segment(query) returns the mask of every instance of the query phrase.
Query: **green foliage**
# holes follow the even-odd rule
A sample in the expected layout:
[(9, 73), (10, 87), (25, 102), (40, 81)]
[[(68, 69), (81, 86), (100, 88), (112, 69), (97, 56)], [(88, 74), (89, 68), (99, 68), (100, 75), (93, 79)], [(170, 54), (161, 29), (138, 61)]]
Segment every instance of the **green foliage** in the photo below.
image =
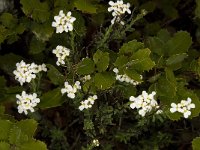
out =
[(196, 0), (196, 4), (195, 15), (196, 17), (200, 18), (200, 1), (198, 0)]
[(200, 144), (200, 137), (196, 137), (194, 140), (193, 138), (192, 145), (193, 150), (199, 150)]
[(45, 93), (41, 96), (41, 102), (39, 103), (39, 107), (44, 109), (53, 107), (60, 106), (64, 101), (64, 100), (60, 91), (62, 90), (59, 88), (55, 88), (57, 89), (54, 89)]
[(38, 40), (34, 37), (33, 37), (30, 44), (30, 49), (29, 53), (32, 54), (36, 54), (40, 53), (45, 50), (45, 48), (46, 44), (43, 42)]
[(32, 0), (28, 1), (24, 0), (20, 0), (20, 2), (22, 5), (22, 9), (26, 16), (31, 18), (36, 21), (40, 22), (44, 22), (49, 19), (50, 15), (48, 3), (46, 2), (41, 2), (38, 0)]
[(46, 22), (42, 24), (40, 24), (35, 22), (31, 24), (31, 29), (34, 34), (35, 34), (36, 38), (42, 41), (43, 42), (49, 40), (49, 39), (52, 35), (54, 30), (51, 26), (51, 23), (50, 22)]
[(79, 10), (85, 13), (92, 13), (90, 14), (96, 13), (97, 7), (96, 8), (95, 4), (91, 3), (93, 2), (89, 0), (75, 0), (74, 3), (75, 7)]
[(47, 64), (47, 66), (49, 69), (47, 75), (53, 84), (58, 85), (63, 85), (64, 81), (64, 77), (63, 74), (60, 73), (59, 70), (58, 70), (52, 65), (51, 64)]
[[(37, 137), (45, 141), (48, 145), (48, 149), (95, 149), (93, 139), (98, 139), (100, 144), (98, 149), (150, 149), (171, 149), (188, 149), (189, 144), (199, 131), (198, 127), (200, 108), (199, 80), (200, 74), (199, 30), (200, 6), (200, 1), (196, 0), (196, 4), (190, 1), (181, 2), (180, 0), (150, 0), (123, 0), (130, 3), (131, 16), (127, 13), (119, 17), (120, 21), (124, 21), (124, 26), (117, 22), (111, 25), (112, 14), (108, 11), (109, 1), (95, 0), (21, 0), (15, 2), (14, 8), (0, 14), (0, 109), (0, 149), (4, 150), (17, 149), (24, 150), (47, 149), (46, 145), (42, 142), (33, 138), (36, 130)], [(39, 74), (36, 79), (22, 86), (15, 82), (13, 72), (16, 68), (16, 63), (22, 61), (39, 64), (45, 63), (48, 69), (46, 73)], [(143, 117), (138, 114), (138, 110), (130, 108), (130, 96), (138, 97), (143, 91), (156, 91), (155, 99), (158, 103), (159, 107), (150, 111)], [(17, 115), (16, 95), (24, 91), (28, 93), (36, 92), (41, 102), (34, 108), (35, 112), (27, 116)], [(60, 34), (56, 34), (52, 25), (55, 16), (62, 10), (66, 13), (70, 10), (76, 19), (73, 25), (73, 32), (64, 32)], [(195, 106), (187, 120), (183, 118), (183, 114), (178, 112), (170, 113), (171, 103), (178, 103), (190, 97)], [(55, 66), (55, 55), (51, 52), (58, 44), (71, 49), (70, 58), (65, 60), (66, 66)], [(74, 81), (80, 81), (81, 88), (74, 99), (69, 99), (67, 94), (60, 94), (66, 79), (72, 86)], [(94, 94), (98, 96), (91, 108), (80, 111), (79, 107), (83, 101)], [(126, 75), (140, 84), (136, 85), (130, 84), (129, 79), (120, 79), (124, 82), (119, 81), (118, 77), (113, 71), (114, 67), (119, 70), (118, 75)], [(192, 145), (193, 149), (199, 149), (199, 137), (193, 140)], [(86, 81), (82, 78), (89, 74), (92, 78)], [(157, 109), (161, 109), (164, 113), (156, 114)], [(4, 110), (14, 116), (4, 115)], [(23, 120), (24, 117), (31, 118)], [(40, 124), (39, 129), (36, 124)]]
[(189, 33), (184, 31), (180, 31), (176, 33), (175, 33), (173, 37), (166, 43), (165, 48), (167, 51), (168, 55), (177, 54), (179, 54), (187, 52), (192, 43), (192, 40)]
[(132, 40), (134, 41), (131, 41), (127, 43), (123, 44), (124, 45), (120, 48), (119, 53), (122, 54), (132, 54), (137, 51), (137, 50), (142, 49), (144, 48), (144, 44), (140, 42), (135, 41), (137, 40)]
[(93, 61), (91, 61), (93, 60), (89, 58), (85, 58), (78, 64), (77, 69), (77, 73), (81, 75), (85, 75), (93, 73), (95, 69), (95, 65)]
[(45, 150), (47, 149), (45, 144), (43, 142), (35, 140), (33, 137), (34, 134), (37, 127), (37, 123), (36, 121), (32, 119), (28, 119), (19, 121), (14, 121), (8, 120), (3, 119), (4, 114), (1, 114), (1, 116), (0, 123), (1, 121), (0, 129), (1, 133), (0, 138), (0, 148), (7, 150), (12, 149), (13, 145), (16, 149), (22, 149), (26, 150), (30, 149), (31, 150), (35, 148), (43, 150)]
[(96, 73), (94, 77), (94, 83), (97, 88), (103, 90), (108, 89), (115, 83), (115, 79), (113, 75), (114, 74), (112, 74), (109, 72), (104, 72), (102, 73)]
[[(14, 53), (9, 53), (11, 54), (7, 54), (3, 56), (0, 56), (0, 68), (6, 72), (7, 73), (11, 75), (14, 75), (12, 74), (15, 68), (17, 62), (21, 62), (20, 61), (24, 59), (21, 57), (21, 56), (13, 54)], [(8, 63), (5, 63), (6, 62)]]
[(93, 56), (94, 64), (95, 62), (98, 72), (102, 72), (106, 70), (108, 68), (109, 64), (109, 53), (100, 51), (101, 50), (97, 50), (95, 54)]

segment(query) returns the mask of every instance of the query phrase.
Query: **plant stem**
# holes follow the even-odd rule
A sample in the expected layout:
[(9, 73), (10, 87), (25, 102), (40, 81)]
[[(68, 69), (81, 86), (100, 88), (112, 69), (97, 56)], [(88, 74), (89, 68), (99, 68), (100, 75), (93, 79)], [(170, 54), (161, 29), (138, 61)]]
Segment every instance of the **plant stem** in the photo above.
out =
[(105, 34), (102, 40), (101, 41), (99, 46), (96, 46), (99, 48), (103, 46), (106, 42), (110, 36), (110, 34), (112, 31), (113, 24), (111, 24), (108, 29), (107, 29)]
[(31, 84), (31, 89), (35, 94), (37, 90), (37, 86), (35, 80), (36, 79), (32, 80), (30, 84)]
[(130, 30), (131, 28), (135, 23), (136, 22), (145, 16), (147, 13), (145, 10), (142, 10), (141, 13), (136, 16), (136, 18), (131, 21), (130, 24), (127, 25), (124, 31), (124, 32)]
[(73, 31), (71, 32), (70, 33), (71, 37), (70, 35), (70, 42), (72, 53), (73, 56), (75, 52), (75, 42), (74, 44), (75, 35)]

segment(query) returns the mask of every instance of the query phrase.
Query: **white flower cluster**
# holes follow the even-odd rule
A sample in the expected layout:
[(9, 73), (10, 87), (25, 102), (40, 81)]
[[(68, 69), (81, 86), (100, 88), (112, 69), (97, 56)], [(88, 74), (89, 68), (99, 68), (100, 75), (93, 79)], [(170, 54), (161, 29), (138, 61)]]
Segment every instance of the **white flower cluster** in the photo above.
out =
[[(149, 94), (145, 91), (143, 91), (142, 94), (137, 97), (132, 96), (128, 99), (132, 102), (130, 105), (131, 108), (134, 109), (135, 109), (135, 108), (139, 110), (139, 114), (142, 116), (145, 116), (147, 112), (150, 112), (153, 108), (157, 108), (155, 109), (159, 108), (157, 101), (154, 98), (154, 97), (156, 94), (156, 92), (154, 91), (150, 94)], [(163, 111), (159, 110), (158, 109), (157, 113), (161, 113)]]
[(79, 110), (81, 110), (81, 111), (85, 109), (91, 108), (97, 98), (97, 95), (92, 95), (94, 96), (89, 96), (88, 99), (87, 99), (83, 101), (81, 101), (81, 105), (79, 106)]
[(131, 14), (131, 10), (129, 9), (130, 5), (129, 3), (125, 4), (124, 5), (123, 0), (117, 0), (117, 2), (109, 1), (110, 8), (109, 6), (108, 10), (109, 12), (113, 11), (112, 14), (113, 18), (114, 17), (111, 21), (112, 24), (114, 24), (114, 22), (119, 22), (123, 25), (125, 24), (123, 23), (125, 22), (121, 21), (121, 15), (125, 14), (126, 11), (128, 14)]
[(34, 64), (36, 63), (26, 64), (22, 59), (22, 61), (16, 64), (16, 68), (17, 66), (16, 70), (13, 71), (14, 76), (15, 74), (15, 79), (19, 81), (22, 86), (25, 82), (29, 82), (27, 83), (31, 82), (32, 79), (36, 78), (36, 74), (42, 71), (45, 71), (46, 73), (47, 69), (45, 64), (39, 65)]
[(93, 139), (92, 144), (95, 146), (93, 147), (98, 147), (99, 145), (100, 144), (98, 139)]
[(63, 94), (67, 93), (67, 96), (70, 98), (74, 99), (75, 98), (75, 94), (79, 88), (80, 89), (81, 89), (80, 82), (78, 81), (76, 81), (74, 85), (74, 86), (69, 85), (68, 81), (67, 83), (66, 81), (64, 84), (65, 87), (61, 89), (61, 93)]
[(58, 66), (66, 64), (65, 63), (65, 61), (66, 57), (70, 55), (70, 49), (67, 48), (63, 46), (58, 45), (56, 48), (57, 49), (55, 49), (51, 52), (54, 53), (58, 59), (56, 63)]
[(30, 94), (26, 94), (25, 90), (24, 92), (23, 90), (21, 95), (17, 94), (16, 97), (18, 99), (17, 102), (18, 106), (17, 109), (18, 107), (18, 111), (19, 113), (23, 113), (23, 111), (26, 115), (28, 114), (28, 110), (30, 110), (30, 112), (34, 112), (34, 107), (38, 105), (37, 104), (41, 101), (39, 100), (41, 99), (37, 98), (37, 94), (36, 93)]
[(54, 16), (54, 18), (55, 22), (52, 22), (52, 26), (55, 27), (56, 27), (56, 33), (62, 33), (64, 31), (66, 32), (74, 30), (73, 29), (73, 23), (76, 19), (76, 18), (71, 16), (71, 12), (69, 11), (66, 16), (63, 12), (63, 10), (60, 10), (59, 14), (58, 16)]
[(91, 76), (90, 75), (86, 75), (80, 79), (84, 82), (85, 82), (91, 79)]
[(191, 111), (189, 111), (193, 108), (195, 108), (195, 104), (193, 103), (192, 102), (191, 98), (188, 97), (187, 100), (181, 100), (181, 102), (177, 104), (173, 103), (171, 103), (170, 113), (171, 111), (171, 113), (178, 112), (182, 113), (183, 114), (184, 118), (188, 118), (191, 114)]
[[(115, 69), (114, 67), (113, 72), (115, 72), (116, 76), (116, 80), (121, 81), (119, 82), (124, 82), (132, 84), (133, 85), (137, 85), (141, 83), (132, 79), (128, 76), (126, 74), (122, 75), (117, 74), (119, 73), (119, 71), (116, 67)], [(142, 80), (142, 75), (141, 78)]]

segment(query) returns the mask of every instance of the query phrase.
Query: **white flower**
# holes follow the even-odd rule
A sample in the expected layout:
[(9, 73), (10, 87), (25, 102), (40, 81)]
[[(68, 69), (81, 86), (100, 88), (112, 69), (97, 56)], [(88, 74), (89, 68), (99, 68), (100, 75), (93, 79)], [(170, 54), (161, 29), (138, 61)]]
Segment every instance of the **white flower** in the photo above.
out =
[(80, 79), (84, 82), (85, 82), (91, 79), (91, 76), (90, 75), (86, 75)]
[(66, 32), (74, 30), (73, 29), (73, 23), (76, 19), (76, 18), (71, 16), (71, 12), (69, 11), (66, 16), (63, 12), (63, 10), (60, 10), (59, 14), (58, 16), (54, 16), (54, 20), (56, 21), (52, 22), (52, 26), (55, 27), (56, 27), (56, 33), (62, 33), (64, 31)]
[(98, 139), (93, 139), (92, 144), (96, 147), (100, 146), (98, 145), (100, 144)]
[(67, 82), (64, 83), (64, 88), (61, 89), (61, 93), (63, 94), (67, 93), (67, 96), (72, 99), (76, 98), (75, 97), (75, 93), (76, 93), (78, 89), (81, 89), (80, 82), (78, 81), (77, 80), (73, 86), (69, 85), (69, 83)]
[(171, 103), (170, 113), (171, 111), (171, 113), (178, 112), (183, 114), (184, 118), (188, 118), (191, 114), (191, 111), (190, 110), (194, 108), (195, 108), (195, 104), (194, 103), (190, 103), (192, 102), (191, 98), (188, 97), (187, 100), (181, 100), (181, 102), (177, 104), (173, 103)]
[(21, 86), (22, 85), (26, 82), (29, 82), (27, 83), (31, 82), (31, 80), (36, 78), (36, 74), (42, 71), (47, 71), (46, 65), (45, 64), (39, 65), (34, 64), (36, 63), (26, 64), (22, 59), (22, 61), (16, 64), (16, 68), (17, 66), (16, 70), (13, 71), (14, 76), (15, 74), (15, 79), (20, 82)]
[(178, 111), (178, 107), (175, 103), (171, 103), (171, 105), (170, 112), (173, 113), (177, 111)]
[(37, 98), (37, 94), (36, 93), (30, 94), (26, 94), (26, 93), (24, 90), (21, 95), (18, 94), (16, 95), (18, 107), (16, 108), (18, 108), (18, 112), (20, 113), (24, 113), (23, 112), (27, 115), (28, 114), (28, 110), (32, 112), (34, 112), (34, 107), (38, 105), (37, 104), (41, 101), (39, 100), (41, 99)]
[(91, 108), (97, 98), (98, 98), (97, 95), (92, 95), (94, 96), (89, 96), (88, 99), (85, 100), (80, 102), (81, 104), (79, 107), (80, 112), (81, 111), (85, 109)]
[(117, 2), (109, 1), (110, 8), (109, 6), (108, 11), (111, 12), (112, 12), (112, 16), (114, 17), (111, 21), (112, 24), (116, 23), (114, 22), (119, 22), (123, 25), (125, 24), (123, 23), (125, 22), (121, 21), (121, 16), (127, 12), (129, 14), (131, 14), (131, 10), (128, 8), (130, 8), (130, 4), (129, 3), (125, 4), (124, 5), (123, 0), (117, 0)]
[[(126, 74), (122, 75), (117, 74), (119, 73), (119, 71), (116, 67), (115, 69), (114, 67), (113, 72), (115, 72), (116, 76), (116, 80), (121, 81), (119, 82), (124, 82), (129, 83), (135, 86), (136, 85), (140, 84), (141, 82), (136, 81), (132, 79), (128, 76)], [(142, 79), (142, 75), (140, 75), (141, 80)]]
[[(138, 112), (139, 114), (140, 115), (144, 117), (148, 111), (149, 113), (153, 108), (155, 109), (159, 108), (157, 101), (154, 98), (154, 97), (156, 94), (157, 93), (153, 91), (151, 94), (149, 94), (145, 91), (142, 91), (142, 94), (137, 97), (132, 96), (128, 99), (131, 101), (130, 107), (131, 109), (135, 109), (135, 108), (139, 110)], [(158, 110), (156, 113), (158, 114), (162, 112), (162, 110)]]
[(58, 59), (56, 63), (58, 66), (63, 65), (65, 65), (65, 61), (66, 57), (70, 55), (70, 49), (67, 48), (63, 46), (58, 45), (55, 50), (54, 48), (52, 52), (53, 53), (56, 55), (57, 59)]

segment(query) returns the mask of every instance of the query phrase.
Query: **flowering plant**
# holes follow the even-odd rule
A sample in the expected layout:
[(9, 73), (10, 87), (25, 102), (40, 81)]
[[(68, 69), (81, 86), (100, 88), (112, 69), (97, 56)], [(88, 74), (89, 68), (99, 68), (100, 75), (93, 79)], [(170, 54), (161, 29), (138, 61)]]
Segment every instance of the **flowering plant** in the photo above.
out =
[[(0, 15), (0, 41), (2, 49), (0, 49), (0, 94), (1, 98), (0, 117), (0, 129), (3, 133), (0, 137), (0, 149), (11, 149), (15, 147), (19, 149), (26, 149), (31, 147), (41, 149), (82, 149), (88, 150), (97, 148), (102, 149), (148, 149), (152, 147), (158, 149), (187, 148), (192, 145), (181, 145), (178, 141), (172, 141), (178, 137), (185, 137), (186, 132), (189, 136), (181, 140), (192, 144), (193, 149), (199, 144), (198, 132), (194, 122), (199, 119), (200, 107), (198, 83), (200, 74), (200, 59), (198, 35), (199, 29), (194, 29), (198, 24), (200, 3), (190, 16), (195, 13), (197, 20), (197, 24), (193, 18), (189, 20), (192, 25), (187, 28), (174, 25), (174, 21), (182, 23), (184, 16), (181, 12), (191, 5), (194, 9), (194, 4), (187, 3), (179, 8), (180, 2), (148, 0), (140, 1), (118, 0), (114, 1), (86, 0), (43, 0), (19, 0), (14, 11), (4, 12)], [(42, 141), (37, 141), (32, 137), (37, 128), (36, 137)], [(8, 114), (13, 115), (15, 119), (5, 114), (4, 108)], [(21, 133), (18, 138), (16, 133)], [(180, 128), (185, 132), (179, 132)]]

